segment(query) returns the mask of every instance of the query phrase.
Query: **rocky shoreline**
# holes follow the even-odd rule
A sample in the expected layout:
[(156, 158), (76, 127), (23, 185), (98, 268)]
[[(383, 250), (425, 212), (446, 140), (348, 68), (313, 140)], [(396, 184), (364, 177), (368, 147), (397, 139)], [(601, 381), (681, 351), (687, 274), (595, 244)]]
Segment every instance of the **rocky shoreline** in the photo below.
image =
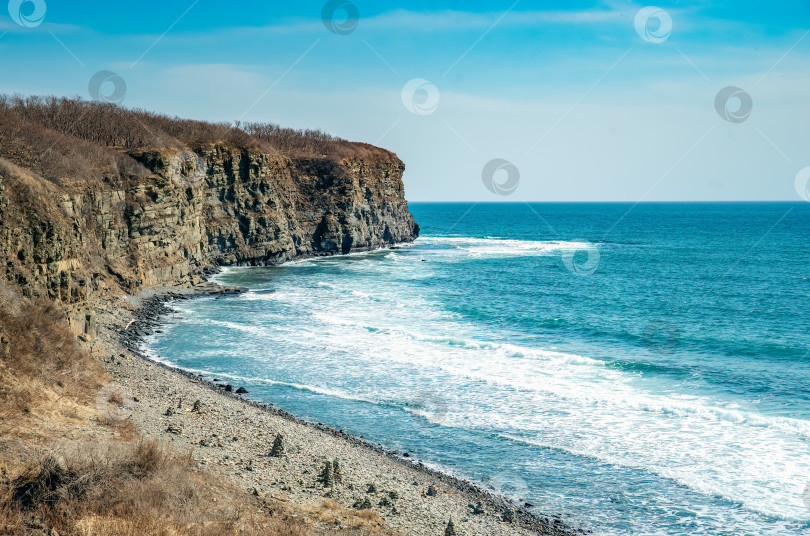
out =
[[(144, 435), (192, 448), (195, 460), (226, 475), (256, 495), (305, 504), (329, 499), (344, 507), (371, 508), (379, 513), (388, 527), (407, 535), (442, 535), (450, 518), (458, 535), (529, 535), (570, 536), (586, 532), (569, 528), (560, 518), (537, 515), (525, 507), (467, 481), (448, 475), (350, 434), (319, 424), (306, 422), (270, 404), (253, 401), (236, 393), (235, 388), (150, 359), (140, 351), (145, 337), (158, 330), (165, 315), (173, 311), (167, 303), (202, 296), (229, 296), (245, 290), (223, 286), (198, 278), (187, 286), (154, 288), (124, 299), (123, 306), (116, 306), (100, 315), (99, 338), (108, 357), (102, 361), (115, 382), (127, 392), (129, 403), (125, 418), (132, 419)], [(318, 482), (324, 465), (339, 459), (344, 484)], [(276, 435), (281, 435), (287, 445), (284, 463), (268, 455)]]

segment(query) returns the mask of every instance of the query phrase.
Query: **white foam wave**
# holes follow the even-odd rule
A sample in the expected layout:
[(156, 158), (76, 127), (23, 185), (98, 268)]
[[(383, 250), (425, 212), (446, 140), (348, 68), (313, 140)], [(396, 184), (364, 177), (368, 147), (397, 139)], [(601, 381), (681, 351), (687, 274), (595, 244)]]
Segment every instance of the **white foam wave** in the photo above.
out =
[[(248, 341), (229, 349), (229, 353), (273, 372), (274, 379), (231, 376), (232, 380), (285, 386), (336, 398), (376, 404), (392, 404), (441, 426), (480, 429), (541, 447), (558, 449), (618, 466), (642, 469), (673, 480), (704, 495), (723, 497), (753, 511), (792, 520), (807, 520), (810, 516), (800, 499), (810, 467), (806, 451), (810, 436), (810, 421), (762, 414), (751, 404), (691, 385), (688, 397), (677, 380), (651, 379), (608, 366), (587, 355), (551, 350), (521, 338), (521, 345), (466, 321), (433, 302), (425, 287), (387, 278), (383, 286), (367, 274), (393, 272), (391, 262), (370, 262), (347, 277), (344, 271), (322, 273), (313, 277), (278, 278), (274, 293), (245, 293), (240, 299), (261, 301), (250, 321), (214, 321), (212, 325), (250, 335), (250, 344), (264, 343), (275, 348), (271, 355), (257, 356), (246, 351)], [(551, 255), (582, 246), (578, 242), (505, 240), (500, 238), (424, 237), (417, 242), (446, 260), (454, 255)], [(429, 388), (442, 392), (448, 409), (440, 415), (407, 404), (413, 393)], [(406, 267), (420, 274), (428, 272), (418, 255), (391, 255), (397, 259), (397, 271)]]
[(552, 256), (561, 254), (565, 252), (581, 250), (585, 243), (576, 241), (563, 241), (555, 240), (541, 241), (495, 238), (480, 238), (441, 236), (419, 238), (419, 243), (431, 246), (448, 246), (453, 250), (465, 253), (469, 256), (473, 257), (538, 256)]

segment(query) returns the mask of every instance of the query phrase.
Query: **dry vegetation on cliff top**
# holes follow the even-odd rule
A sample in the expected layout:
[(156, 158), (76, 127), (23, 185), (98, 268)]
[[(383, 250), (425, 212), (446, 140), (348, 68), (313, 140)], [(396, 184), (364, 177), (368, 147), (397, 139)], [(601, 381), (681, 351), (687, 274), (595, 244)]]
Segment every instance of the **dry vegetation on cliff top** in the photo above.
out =
[(390, 157), (389, 152), (367, 144), (346, 141), (317, 130), (301, 130), (286, 128), (270, 123), (215, 123), (167, 116), (138, 109), (128, 109), (112, 104), (57, 97), (16, 96), (0, 95), (0, 156), (23, 168), (29, 169), (47, 179), (61, 184), (67, 180), (94, 177), (113, 179), (148, 176), (150, 172), (133, 157), (148, 149), (199, 149), (216, 145), (259, 151), (291, 158), (307, 158)]
[[(103, 410), (105, 403), (114, 408), (124, 402), (112, 394), (99, 406), (99, 388), (108, 381), (99, 364), (78, 347), (53, 304), (21, 298), (0, 284), (0, 535), (75, 536), (146, 536), (153, 535), (194, 536), (257, 535), (280, 536), (392, 534), (381, 527), (377, 513), (346, 511), (330, 501), (308, 507), (294, 506), (269, 499), (261, 500), (202, 470), (187, 453), (173, 451), (155, 441), (144, 441), (129, 421), (113, 418)], [(337, 521), (342, 529), (333, 528)]]

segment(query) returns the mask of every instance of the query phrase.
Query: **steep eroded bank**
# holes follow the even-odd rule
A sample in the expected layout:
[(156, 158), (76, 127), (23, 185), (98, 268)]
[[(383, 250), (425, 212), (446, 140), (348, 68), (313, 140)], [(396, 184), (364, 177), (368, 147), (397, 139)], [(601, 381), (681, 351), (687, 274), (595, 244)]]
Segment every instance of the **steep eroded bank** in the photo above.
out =
[[(267, 125), (252, 126), (253, 136), (235, 127), (175, 119), (108, 106), (65, 100), (34, 101), (4, 101), (0, 116), (0, 256), (5, 273), (0, 281), (20, 288), (25, 295), (46, 297), (64, 304), (71, 312), (74, 331), (93, 334), (93, 318), (83, 312), (101, 299), (137, 292), (146, 287), (176, 284), (217, 265), (270, 265), (303, 256), (338, 254), (367, 250), (416, 239), (419, 229), (408, 210), (402, 178), (404, 164), (391, 152), (365, 144), (347, 142), (320, 133), (291, 131)], [(120, 132), (129, 122), (136, 135)]]

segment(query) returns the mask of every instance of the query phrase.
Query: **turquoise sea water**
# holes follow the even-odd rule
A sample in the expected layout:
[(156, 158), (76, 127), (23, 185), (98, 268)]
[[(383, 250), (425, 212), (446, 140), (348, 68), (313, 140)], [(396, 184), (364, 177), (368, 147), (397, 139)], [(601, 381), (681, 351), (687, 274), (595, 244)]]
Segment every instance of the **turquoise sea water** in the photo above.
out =
[(250, 288), (247, 294), (221, 299), (205, 298), (177, 303), (163, 333), (147, 341), (149, 351), (169, 363), (247, 386), (252, 398), (273, 403), (301, 417), (339, 428), (528, 502), (541, 512), (561, 514), (570, 524), (608, 535), (767, 535), (810, 534), (810, 374), (810, 204), (412, 204), (411, 209), (423, 232), (417, 243), (392, 250), (295, 262), (274, 268), (232, 268), (217, 276), (220, 281)]

